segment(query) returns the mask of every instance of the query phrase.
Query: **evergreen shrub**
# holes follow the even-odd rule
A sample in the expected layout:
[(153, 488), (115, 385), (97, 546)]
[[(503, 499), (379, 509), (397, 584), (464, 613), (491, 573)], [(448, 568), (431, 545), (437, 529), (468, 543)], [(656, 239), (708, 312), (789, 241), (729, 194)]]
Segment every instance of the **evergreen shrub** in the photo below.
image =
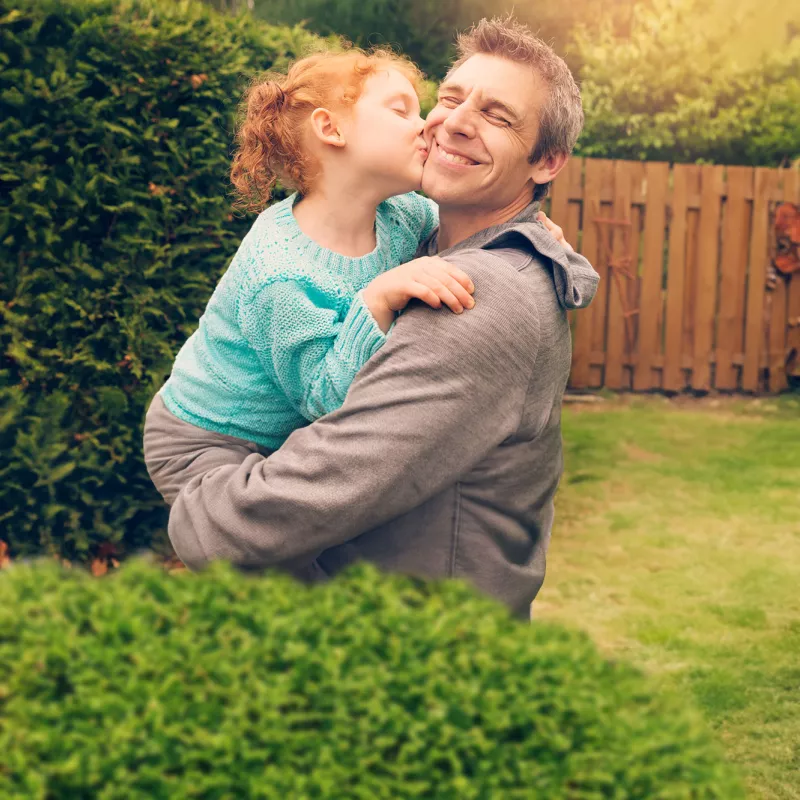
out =
[(697, 714), (672, 695), (662, 695), (635, 669), (602, 658), (586, 636), (553, 625), (519, 623), (498, 605), (458, 582), (425, 583), (359, 565), (327, 584), (308, 588), (282, 575), (244, 576), (219, 562), (201, 574), (169, 573), (133, 558), (118, 571), (100, 579), (53, 564), (17, 564), (0, 574), (0, 795), (4, 797), (133, 799), (138, 798), (326, 798), (474, 800), (484, 798), (734, 800), (743, 797), (741, 788)]
[(142, 423), (147, 404), (169, 372), (174, 354), (193, 330), (210, 294), (252, 220), (232, 215), (228, 175), (234, 116), (244, 87), (254, 72), (281, 67), (322, 40), (300, 28), (275, 28), (250, 18), (218, 14), (198, 3), (170, 0), (0, 0), (0, 327), (0, 535), (15, 556), (47, 551), (69, 559), (87, 560), (101, 545), (119, 552), (149, 544), (156, 531), (164, 532), (165, 510), (145, 471), (141, 450)]

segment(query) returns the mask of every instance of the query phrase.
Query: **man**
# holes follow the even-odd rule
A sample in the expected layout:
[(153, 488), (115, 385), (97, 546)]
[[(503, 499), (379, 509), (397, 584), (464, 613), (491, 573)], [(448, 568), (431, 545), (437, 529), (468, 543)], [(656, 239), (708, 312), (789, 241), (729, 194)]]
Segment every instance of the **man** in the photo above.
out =
[(430, 153), (423, 176), (423, 190), (439, 203), (441, 226), (420, 254), (437, 254), (463, 268), (475, 282), (475, 307), (462, 315), (445, 314), (418, 304), (401, 315), (386, 343), (357, 376), (341, 409), (296, 432), (268, 460), (253, 454), (215, 492), (213, 484), (189, 484), (173, 506), (169, 531), (177, 554), (192, 568), (218, 557), (246, 566), (311, 564), (317, 575), (331, 575), (362, 558), (388, 569), (426, 576), (465, 578), (524, 616), (543, 582), (555, 493), (562, 470), (560, 408), (572, 356), (566, 309), (586, 306), (595, 293), (598, 277), (583, 257), (561, 247), (537, 219), (537, 203), (567, 160), (584, 122), (579, 91), (565, 63), (524, 27), (510, 20), (484, 20), (459, 40), (459, 57), (440, 89), (438, 104), (427, 119), (425, 134)]

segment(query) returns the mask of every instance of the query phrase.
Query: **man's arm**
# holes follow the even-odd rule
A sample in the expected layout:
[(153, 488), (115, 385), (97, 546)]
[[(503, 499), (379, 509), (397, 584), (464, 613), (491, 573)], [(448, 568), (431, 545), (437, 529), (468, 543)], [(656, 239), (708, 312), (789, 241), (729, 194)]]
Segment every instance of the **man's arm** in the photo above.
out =
[(221, 557), (237, 563), (267, 566), (312, 555), (353, 538), (421, 504), (468, 473), (488, 453), (517, 430), (539, 342), (538, 320), (530, 289), (519, 272), (480, 250), (451, 257), (474, 278), (476, 306), (460, 315), (419, 305), (401, 315), (385, 345), (357, 375), (341, 409), (294, 433), (281, 448), (267, 459), (254, 455), (229, 474), (196, 481), (181, 494), (171, 515), (170, 534), (177, 553), (191, 568)]

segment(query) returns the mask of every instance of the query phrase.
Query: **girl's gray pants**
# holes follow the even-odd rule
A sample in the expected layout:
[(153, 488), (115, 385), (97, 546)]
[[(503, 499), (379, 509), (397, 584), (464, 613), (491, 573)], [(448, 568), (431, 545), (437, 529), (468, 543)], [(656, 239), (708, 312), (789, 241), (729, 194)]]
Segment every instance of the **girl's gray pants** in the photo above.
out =
[[(156, 394), (146, 414), (144, 430), (144, 457), (147, 470), (156, 488), (170, 507), (169, 532), (172, 540), (174, 531), (189, 525), (195, 531), (201, 530), (207, 522), (203, 509), (214, 506), (214, 498), (227, 495), (221, 489), (228, 481), (241, 480), (242, 473), (248, 470), (248, 462), (268, 457), (272, 451), (256, 443), (231, 436), (208, 431), (178, 418), (168, 410), (160, 396)], [(324, 579), (326, 573), (309, 557), (300, 564), (284, 564), (280, 566), (302, 580), (315, 581)], [(244, 522), (232, 507), (226, 525), (223, 515), (226, 536), (236, 537), (238, 529)], [(215, 557), (215, 553), (203, 553), (186, 565), (195, 570)], [(215, 526), (220, 524), (220, 505), (216, 504)], [(258, 569), (257, 563), (239, 565)], [(262, 522), (256, 520), (248, 523), (258, 525)]]

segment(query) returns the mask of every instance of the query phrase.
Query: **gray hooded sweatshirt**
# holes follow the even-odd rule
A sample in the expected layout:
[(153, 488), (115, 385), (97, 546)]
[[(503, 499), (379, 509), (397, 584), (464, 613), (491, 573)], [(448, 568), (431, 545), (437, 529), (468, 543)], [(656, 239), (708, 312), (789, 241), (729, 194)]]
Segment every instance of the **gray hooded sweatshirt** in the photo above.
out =
[[(553, 521), (553, 500), (562, 471), (561, 403), (571, 365), (571, 342), (566, 310), (588, 306), (596, 291), (599, 276), (581, 255), (565, 251), (536, 219), (536, 203), (510, 221), (483, 231), (438, 254), (463, 269), (474, 281), (476, 306), (459, 315), (415, 302), (399, 317), (385, 344), (357, 375), (341, 409), (292, 434), (282, 447), (267, 458), (257, 451), (193, 478), (174, 500), (169, 534), (178, 556), (192, 569), (218, 557), (249, 567), (289, 564), (311, 577), (331, 576), (356, 561), (368, 560), (388, 570), (429, 577), (463, 578), (507, 604), (516, 613), (525, 617), (544, 580), (546, 551)], [(437, 254), (436, 233), (420, 250), (420, 254)]]

